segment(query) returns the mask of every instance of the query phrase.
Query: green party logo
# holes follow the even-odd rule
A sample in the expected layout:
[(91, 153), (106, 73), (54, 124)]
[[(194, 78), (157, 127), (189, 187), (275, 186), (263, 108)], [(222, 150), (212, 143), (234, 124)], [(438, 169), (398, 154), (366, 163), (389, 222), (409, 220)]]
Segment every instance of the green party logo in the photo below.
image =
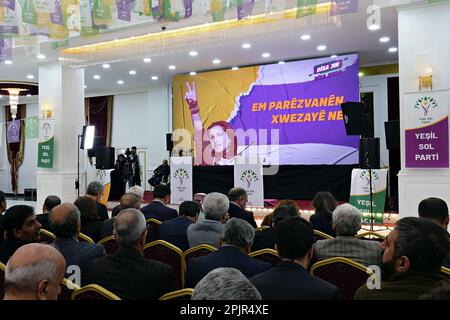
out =
[(436, 108), (438, 105), (437, 100), (432, 97), (427, 96), (423, 96), (423, 97), (418, 98), (414, 106), (414, 108), (416, 108), (418, 110), (422, 109), (424, 113), (424, 116), (428, 116), (430, 110)]
[(370, 175), (369, 170), (361, 170), (359, 177), (363, 182), (363, 190), (366, 192), (370, 192), (370, 185), (372, 182), (372, 193), (376, 193), (375, 185), (375, 181), (379, 180), (379, 177), (377, 172), (372, 170), (371, 175), (372, 176), (370, 180)]
[(180, 183), (180, 186), (182, 186), (184, 181), (189, 178), (189, 175), (186, 169), (182, 168), (180, 168), (176, 170), (174, 174), (174, 178), (178, 179)]
[(247, 183), (247, 187), (250, 188), (252, 182), (254, 181), (258, 181), (258, 175), (252, 170), (244, 170), (241, 175), (240, 180)]

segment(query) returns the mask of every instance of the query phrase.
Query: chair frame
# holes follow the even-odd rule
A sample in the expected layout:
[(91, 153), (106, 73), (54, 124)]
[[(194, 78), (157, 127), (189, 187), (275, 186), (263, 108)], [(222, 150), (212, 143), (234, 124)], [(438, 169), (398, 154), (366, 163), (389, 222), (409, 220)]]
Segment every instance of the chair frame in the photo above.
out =
[(335, 239), (335, 238), (325, 233), (315, 229), (313, 230), (314, 232), (314, 234), (319, 236), (325, 239)]
[(263, 231), (264, 230), (269, 229), (269, 226), (261, 226), (257, 228), (255, 228), (255, 232), (259, 231)]
[(184, 252), (184, 256), (185, 256), (191, 253), (201, 249), (206, 249), (212, 252), (216, 251), (217, 249), (217, 248), (211, 245), (207, 244), (201, 244), (196, 246), (195, 246), (188, 249)]
[(251, 257), (255, 257), (264, 254), (271, 254), (279, 258), (279, 256), (276, 250), (269, 248), (265, 248), (263, 249), (257, 250), (249, 253), (250, 258)]
[(107, 237), (106, 237), (102, 239), (97, 242), (99, 244), (103, 244), (110, 240), (116, 240), (114, 235), (112, 235)]
[(369, 268), (351, 259), (343, 257), (334, 257), (328, 259), (322, 260), (315, 263), (311, 266), (310, 271), (311, 274), (314, 275), (314, 270), (318, 268), (319, 267), (331, 264), (336, 262), (340, 262), (349, 265), (367, 273), (370, 277), (374, 272)]
[(356, 238), (361, 239), (368, 237), (366, 236), (371, 236), (375, 238), (382, 239), (383, 241), (387, 238), (386, 237), (378, 233), (371, 231), (367, 231), (369, 232), (365, 232), (356, 235)]
[(78, 236), (78, 237), (82, 239), (86, 242), (91, 243), (89, 244), (94, 244), (94, 242), (92, 238), (80, 232)]
[(160, 297), (158, 300), (170, 300), (189, 294), (192, 296), (194, 289), (190, 288), (185, 288), (183, 289), (178, 290), (170, 292), (169, 292)]
[(0, 263), (0, 270), (5, 271), (6, 267), (6, 265), (1, 262)]
[(41, 228), (40, 231), (40, 233), (42, 233), (49, 237), (54, 238), (52, 239), (56, 239), (56, 238), (55, 234), (50, 231), (46, 229)]
[(94, 291), (105, 297), (110, 300), (121, 300), (121, 298), (116, 295), (108, 290), (96, 284), (89, 284), (73, 292), (72, 296), (72, 300), (76, 300), (75, 299), (78, 295), (83, 293), (87, 291)]
[(154, 218), (148, 218), (150, 219), (146, 219), (146, 223), (154, 222), (154, 223), (158, 224), (158, 225), (162, 223), (163, 222)]
[(445, 275), (450, 277), (450, 268), (447, 268), (443, 266), (441, 268), (441, 273), (444, 273)]

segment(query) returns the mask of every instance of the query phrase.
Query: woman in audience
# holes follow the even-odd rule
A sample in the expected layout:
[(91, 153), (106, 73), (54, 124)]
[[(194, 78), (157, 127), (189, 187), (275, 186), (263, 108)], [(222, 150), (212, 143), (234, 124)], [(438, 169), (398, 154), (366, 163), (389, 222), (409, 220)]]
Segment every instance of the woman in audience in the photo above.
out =
[(82, 196), (75, 201), (74, 204), (79, 210), (81, 214), (81, 233), (82, 233), (90, 237), (95, 242), (99, 241), (100, 239), (102, 224), (103, 224), (98, 215), (97, 210), (97, 206), (95, 200), (87, 196)]
[(336, 206), (336, 201), (333, 196), (330, 192), (318, 192), (315, 196), (313, 200), (312, 204), (315, 210), (315, 214), (310, 217), (310, 221), (313, 225), (314, 229), (325, 233), (335, 238), (336, 234), (332, 227), (332, 214)]
[[(287, 199), (279, 201), (274, 209), (274, 210), (282, 206), (290, 205), (298, 209), (299, 211), (299, 208), (297, 204), (294, 200)], [(273, 220), (272, 213), (270, 213), (265, 216), (261, 224), (261, 226), (267, 226), (271, 227), (273, 222)], [(300, 210), (299, 212), (299, 217), (300, 215)]]

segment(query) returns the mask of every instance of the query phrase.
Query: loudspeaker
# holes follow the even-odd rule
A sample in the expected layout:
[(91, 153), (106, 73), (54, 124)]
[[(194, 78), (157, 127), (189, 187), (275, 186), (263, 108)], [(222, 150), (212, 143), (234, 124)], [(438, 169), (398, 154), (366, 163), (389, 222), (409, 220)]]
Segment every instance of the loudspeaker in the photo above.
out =
[(95, 136), (93, 141), (93, 145), (92, 149), (89, 149), (88, 152), (88, 157), (95, 157), (97, 156), (97, 152), (99, 147), (105, 146), (104, 140), (103, 137), (99, 136)]
[(386, 148), (389, 150), (399, 150), (400, 148), (400, 125), (399, 120), (391, 120), (393, 121), (388, 121), (384, 123), (385, 127), (386, 144)]
[(115, 164), (115, 148), (113, 147), (99, 147), (97, 150), (96, 164), (96, 168), (99, 169), (113, 169)]
[(166, 150), (170, 152), (171, 152), (173, 148), (172, 133), (167, 133), (166, 136)]
[(380, 169), (380, 138), (360, 138), (359, 155), (359, 164), (360, 168), (365, 169)]
[(364, 103), (358, 102), (348, 102), (341, 104), (341, 108), (343, 115), (346, 132), (348, 136), (352, 135), (356, 135), (367, 136), (368, 134), (368, 115), (365, 109)]

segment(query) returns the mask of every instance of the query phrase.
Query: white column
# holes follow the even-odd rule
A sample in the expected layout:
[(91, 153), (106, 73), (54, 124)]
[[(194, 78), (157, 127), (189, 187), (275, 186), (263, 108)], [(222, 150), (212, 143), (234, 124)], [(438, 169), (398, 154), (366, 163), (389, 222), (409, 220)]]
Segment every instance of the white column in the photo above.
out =
[(405, 92), (418, 91), (418, 80), (421, 65), (425, 59), (432, 69), (433, 85), (434, 90), (450, 88), (450, 2), (442, 2), (431, 5), (424, 5), (400, 9), (398, 15), (400, 98), (401, 148), (401, 170), (399, 174), (399, 207), (400, 217), (413, 216), (418, 216), (418, 205), (421, 200), (432, 196), (444, 199), (450, 207), (450, 169), (405, 169), (405, 136), (404, 132), (405, 114), (412, 112), (405, 104)]
[(84, 195), (86, 174), (85, 163), (85, 152), (78, 148), (77, 135), (81, 133), (85, 121), (84, 104), (84, 68), (70, 68), (62, 66), (57, 62), (39, 65), (39, 103), (40, 117), (44, 105), (48, 105), (52, 109), (55, 120), (55, 127), (54, 164), (52, 169), (37, 168), (37, 207), (35, 211), (39, 212), (45, 198), (49, 195), (57, 195), (65, 202), (73, 202), (78, 195), (74, 185), (77, 177), (77, 153), (80, 152), (80, 194)]

